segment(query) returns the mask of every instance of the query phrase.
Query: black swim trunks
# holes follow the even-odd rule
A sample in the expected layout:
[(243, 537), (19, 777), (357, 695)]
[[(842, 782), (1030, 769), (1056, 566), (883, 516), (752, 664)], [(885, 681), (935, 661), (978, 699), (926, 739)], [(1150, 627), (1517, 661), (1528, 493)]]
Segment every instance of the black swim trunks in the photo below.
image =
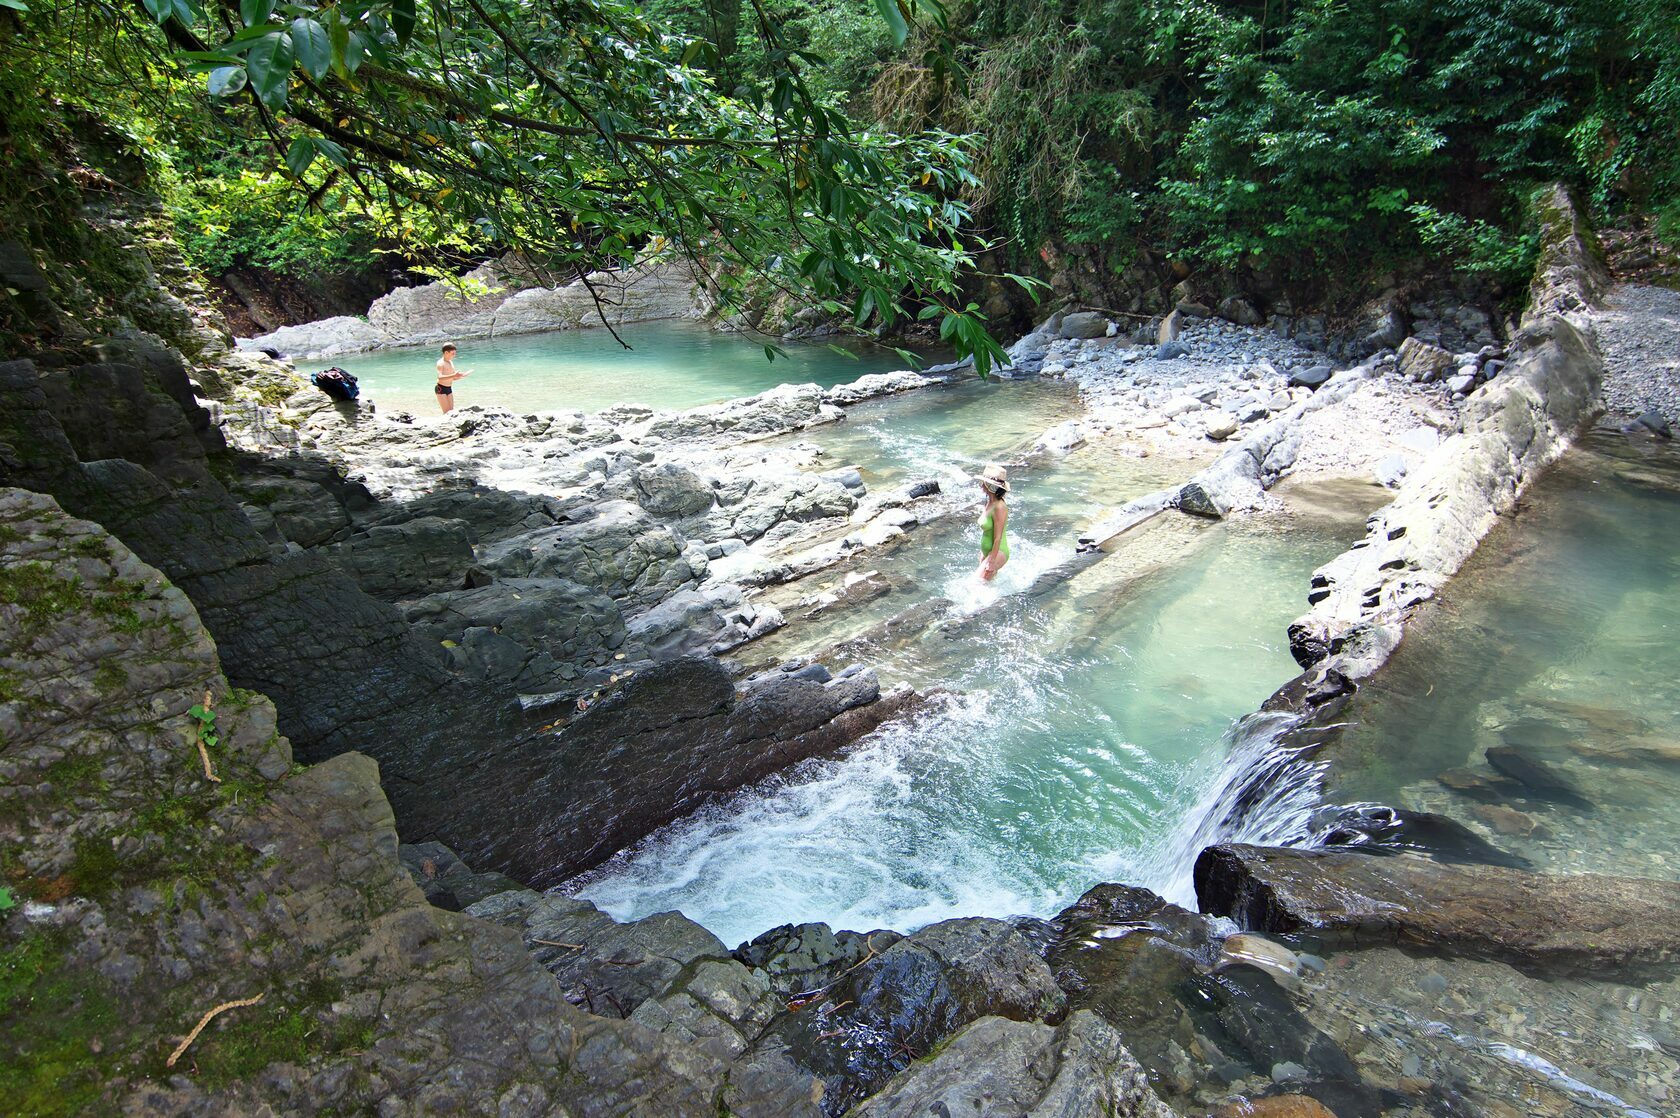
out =
[(436, 384), (433, 389), (437, 395), (444, 396), (452, 395), (452, 387), (441, 384)]

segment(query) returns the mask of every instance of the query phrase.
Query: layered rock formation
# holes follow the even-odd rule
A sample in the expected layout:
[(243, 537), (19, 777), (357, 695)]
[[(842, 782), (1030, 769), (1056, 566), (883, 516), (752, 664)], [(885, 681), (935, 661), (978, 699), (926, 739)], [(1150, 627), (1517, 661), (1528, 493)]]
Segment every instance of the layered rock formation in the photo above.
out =
[(261, 336), (240, 341), (240, 347), (252, 352), (271, 350), (303, 359), (320, 359), (382, 347), (430, 344), (449, 340), (627, 324), (658, 319), (695, 319), (706, 311), (702, 284), (689, 268), (678, 262), (646, 262), (619, 272), (599, 272), (561, 284), (510, 256), (484, 264), (454, 281), (441, 281), (395, 290), (373, 301), (365, 318), (342, 316), (281, 328)]
[(1555, 186), (1536, 202), (1543, 234), (1542, 255), (1522, 328), (1512, 340), (1503, 370), (1465, 402), (1460, 432), (1448, 438), (1404, 484), (1395, 502), (1372, 519), (1368, 537), (1315, 573), (1309, 598), (1313, 608), (1290, 627), (1291, 650), (1302, 665), (1321, 678), (1332, 672), (1351, 681), (1364, 678), (1382, 664), (1400, 638), (1410, 610), (1431, 597), (1462, 565), (1499, 516), (1509, 511), (1533, 476), (1563, 453), (1575, 436), (1602, 410), (1602, 360), (1588, 330), (1569, 314), (1597, 302), (1610, 283), (1602, 255), (1567, 192)]
[(1342, 934), (1350, 943), (1390, 942), (1541, 968), (1547, 973), (1591, 973), (1615, 977), (1680, 962), (1680, 934), (1673, 919), (1680, 913), (1680, 883), (1602, 875), (1539, 874), (1500, 866), (1449, 864), (1407, 853), (1387, 856), (1325, 850), (1291, 850), (1236, 845), (1208, 847), (1196, 861), (1197, 898), (1204, 911), (1233, 918), (1245, 927), (1267, 932), (1317, 931)]
[[(297, 771), (265, 698), (230, 688), (189, 599), (97, 526), (65, 516), (48, 497), (0, 490), (0, 756), (8, 899), (18, 904), (0, 923), (9, 991), (3, 1030), (10, 1059), (22, 1061), (8, 1105), (30, 1113), (225, 1113), (358, 1111), (498, 1114), (793, 1115), (810, 1106), (811, 1084), (792, 1074), (777, 1082), (734, 1073), (727, 1060), (637, 1023), (593, 1017), (573, 1007), (511, 931), (431, 907), (398, 863), (393, 821), (372, 760), (351, 752)], [(201, 1034), (193, 1026), (220, 1005)]]

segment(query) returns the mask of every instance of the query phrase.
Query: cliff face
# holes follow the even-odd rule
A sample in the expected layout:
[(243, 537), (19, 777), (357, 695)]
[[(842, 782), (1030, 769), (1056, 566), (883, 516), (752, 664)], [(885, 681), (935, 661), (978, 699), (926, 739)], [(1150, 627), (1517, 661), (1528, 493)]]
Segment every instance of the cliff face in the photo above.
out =
[[(728, 1081), (726, 1062), (636, 1023), (595, 1018), (573, 1007), (509, 929), (431, 907), (399, 865), (393, 818), (371, 759), (351, 752), (298, 770), (266, 698), (230, 688), (190, 600), (99, 527), (70, 517), (38, 493), (0, 492), (0, 845), (12, 909), (0, 918), (0, 1035), (9, 1054), (3, 1080), (12, 1112), (213, 1115), (257, 1112), (264, 1103), (288, 1113), (356, 1112), (379, 1103), (380, 1113), (790, 1114)], [(231, 1002), (182, 1053), (169, 1059), (204, 1013)]]

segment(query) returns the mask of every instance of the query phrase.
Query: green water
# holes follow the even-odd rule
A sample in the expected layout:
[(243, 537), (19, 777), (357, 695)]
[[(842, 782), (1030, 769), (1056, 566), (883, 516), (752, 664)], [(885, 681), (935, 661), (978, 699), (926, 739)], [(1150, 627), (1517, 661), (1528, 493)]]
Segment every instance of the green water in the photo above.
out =
[[(1228, 727), (1295, 672), (1284, 639), (1286, 623), (1300, 611), (1309, 571), (1358, 537), (1364, 507), (1328, 521), (1307, 516), (1208, 526), (1172, 516), (1141, 532), (1103, 561), (1039, 594), (1024, 591), (1070, 555), (1078, 527), (1099, 507), (1141, 494), (1182, 473), (1182, 465), (1124, 458), (1110, 449), (1078, 451), (1058, 463), (1014, 468), (1010, 526), (1013, 558), (994, 585), (976, 580), (977, 538), (969, 513), (924, 527), (899, 549), (870, 557), (851, 572), (890, 586), (865, 605), (829, 610), (745, 651), (755, 662), (825, 651), (837, 643), (893, 681), (952, 691), (920, 717), (882, 730), (846, 758), (804, 765), (658, 833), (571, 887), (621, 919), (677, 908), (733, 944), (786, 921), (821, 920), (836, 927), (904, 929), (955, 915), (1051, 914), (1099, 880), (1134, 881), (1184, 892), (1175, 838), (1220, 771)], [(1072, 397), (1050, 385), (1006, 385), (884, 402), (841, 425), (808, 433), (834, 461), (858, 464), (877, 477), (962, 472), (1064, 416)], [(838, 571), (785, 590), (784, 609), (796, 617), (795, 600), (843, 580)], [(878, 623), (907, 613), (925, 615), (882, 633)]]
[[(1463, 819), (1547, 869), (1680, 876), (1680, 662), (1680, 454), (1615, 437), (1599, 437), (1572, 453), (1531, 490), (1517, 519), (1499, 526), (1436, 606), (1423, 613), (1391, 663), (1356, 703), (1331, 767), (1334, 794), (1437, 810)], [(1586, 804), (1510, 782), (1486, 762), (1489, 747), (1514, 746), (1578, 789)]]
[[(781, 343), (784, 355), (768, 361), (762, 345), (739, 335), (688, 322), (652, 322), (627, 326), (619, 332), (633, 348), (626, 350), (603, 328), (461, 340), (456, 366), (473, 374), (455, 386), (456, 408), (474, 405), (499, 407), (521, 412), (564, 410), (596, 411), (621, 403), (676, 410), (753, 394), (787, 383), (840, 384), (868, 373), (904, 369), (909, 363), (892, 349), (844, 338), (833, 343)], [(433, 390), (437, 347), (381, 350), (338, 358), (334, 362), (358, 377), (365, 397), (389, 411), (408, 410), (422, 417), (438, 413)]]

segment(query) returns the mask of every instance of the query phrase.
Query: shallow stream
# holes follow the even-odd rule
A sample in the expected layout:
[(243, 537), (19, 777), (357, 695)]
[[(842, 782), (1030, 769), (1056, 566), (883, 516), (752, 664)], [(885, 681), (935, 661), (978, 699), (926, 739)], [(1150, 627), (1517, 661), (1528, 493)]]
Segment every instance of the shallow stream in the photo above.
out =
[[(927, 713), (873, 735), (846, 757), (801, 766), (652, 836), (571, 887), (620, 919), (677, 908), (733, 944), (786, 921), (825, 921), (836, 927), (909, 929), (955, 915), (1051, 915), (1097, 881), (1140, 882), (1189, 901), (1182, 830), (1222, 770), (1231, 724), (1294, 674), (1284, 628), (1300, 610), (1309, 572), (1356, 539), (1378, 491), (1372, 486), (1299, 512), (1214, 526), (1171, 516), (1136, 531), (1105, 559), (1047, 586), (1039, 580), (1071, 557), (1078, 530), (1097, 511), (1186, 476), (1187, 464), (1128, 458), (1105, 446), (1015, 468), (1010, 520), (1011, 562), (991, 586), (976, 579), (977, 531), (968, 512), (919, 529), (897, 549), (792, 590), (812, 598), (851, 579), (869, 592), (803, 617), (795, 598), (781, 604), (795, 623), (743, 653), (754, 664), (811, 654), (832, 663), (858, 658), (877, 668), (885, 685), (904, 680), (935, 696)], [(953, 486), (989, 458), (1010, 455), (1075, 408), (1072, 391), (1052, 382), (930, 390), (855, 408), (846, 423), (800, 436), (824, 448), (824, 462), (858, 466), (871, 486), (930, 474)]]

